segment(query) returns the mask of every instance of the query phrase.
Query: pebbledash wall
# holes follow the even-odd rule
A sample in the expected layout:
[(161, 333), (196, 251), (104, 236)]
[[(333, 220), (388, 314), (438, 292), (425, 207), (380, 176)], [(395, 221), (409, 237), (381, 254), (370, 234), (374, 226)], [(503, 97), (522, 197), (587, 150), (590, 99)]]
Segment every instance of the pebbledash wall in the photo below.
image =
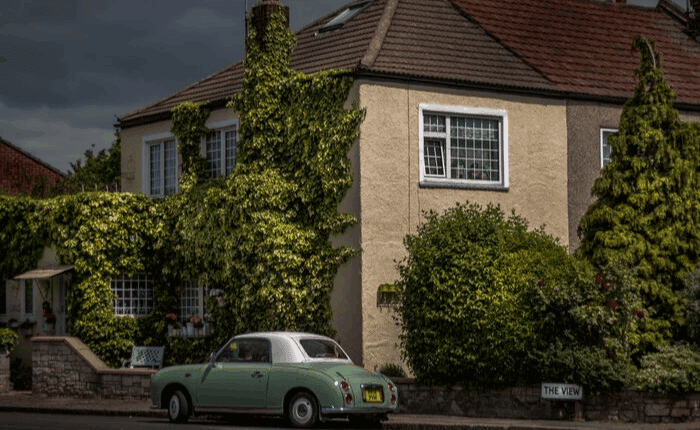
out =
[(32, 338), (32, 389), (34, 394), (53, 396), (139, 400), (149, 399), (150, 378), (157, 371), (148, 369), (111, 369), (81, 342), (77, 337), (60, 337), (38, 336)]
[(560, 401), (541, 399), (541, 385), (516, 388), (499, 391), (473, 392), (463, 390), (459, 387), (454, 387), (450, 390), (434, 387), (418, 386), (413, 379), (403, 378), (393, 378), (399, 392), (399, 413), (449, 415), (488, 418), (523, 419), (582, 419), (588, 421), (612, 421), (650, 423), (664, 423), (700, 421), (700, 393), (680, 395), (665, 395), (628, 390), (613, 394), (585, 395), (582, 401)]

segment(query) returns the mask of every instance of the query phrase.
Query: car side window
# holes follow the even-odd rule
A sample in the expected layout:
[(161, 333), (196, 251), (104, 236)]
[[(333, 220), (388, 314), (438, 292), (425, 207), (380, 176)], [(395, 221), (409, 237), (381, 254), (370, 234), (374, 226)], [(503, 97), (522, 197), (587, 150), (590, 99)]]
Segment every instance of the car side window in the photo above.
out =
[(270, 363), (270, 342), (266, 339), (237, 339), (228, 343), (218, 355), (216, 361), (226, 363)]

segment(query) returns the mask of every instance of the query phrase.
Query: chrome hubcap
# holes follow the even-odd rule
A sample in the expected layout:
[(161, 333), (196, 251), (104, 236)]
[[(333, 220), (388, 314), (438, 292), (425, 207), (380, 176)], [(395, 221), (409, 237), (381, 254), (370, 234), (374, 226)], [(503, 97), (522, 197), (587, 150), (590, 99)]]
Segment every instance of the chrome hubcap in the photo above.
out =
[(292, 407), (292, 413), (296, 421), (302, 424), (307, 423), (311, 419), (312, 415), (311, 411), (312, 407), (311, 402), (305, 398), (301, 398), (296, 400)]
[(174, 395), (173, 395), (170, 400), (169, 410), (171, 418), (177, 418), (177, 417), (179, 413), (180, 405), (178, 396)]

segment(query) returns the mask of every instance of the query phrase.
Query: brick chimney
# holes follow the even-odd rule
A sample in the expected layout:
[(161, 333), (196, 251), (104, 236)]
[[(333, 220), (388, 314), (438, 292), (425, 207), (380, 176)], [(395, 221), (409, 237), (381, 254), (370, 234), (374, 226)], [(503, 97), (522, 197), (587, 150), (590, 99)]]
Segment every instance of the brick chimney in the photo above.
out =
[(283, 8), (286, 19), (287, 26), (289, 26), (289, 7), (283, 5), (280, 0), (260, 0), (251, 8), (251, 21), (256, 33), (256, 41), (262, 50), (266, 50), (264, 39), (269, 21), (273, 13), (279, 8)]

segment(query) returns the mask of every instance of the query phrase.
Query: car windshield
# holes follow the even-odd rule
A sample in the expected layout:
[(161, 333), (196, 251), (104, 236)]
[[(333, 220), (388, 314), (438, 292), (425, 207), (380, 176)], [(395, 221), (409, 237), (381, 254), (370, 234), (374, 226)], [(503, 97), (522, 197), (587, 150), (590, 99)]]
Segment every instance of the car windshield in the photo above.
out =
[(342, 359), (347, 360), (347, 357), (338, 344), (330, 340), (318, 339), (301, 339), (300, 343), (307, 355), (311, 358), (323, 358)]

